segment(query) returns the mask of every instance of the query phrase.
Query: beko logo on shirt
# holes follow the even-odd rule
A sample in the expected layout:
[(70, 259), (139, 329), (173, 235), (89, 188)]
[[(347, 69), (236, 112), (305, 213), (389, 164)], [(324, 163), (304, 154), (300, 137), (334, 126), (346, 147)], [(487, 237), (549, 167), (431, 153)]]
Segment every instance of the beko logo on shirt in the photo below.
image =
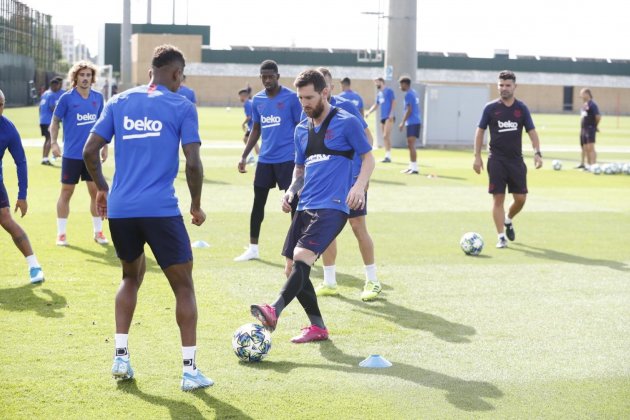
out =
[(148, 119), (146, 116), (144, 119), (133, 120), (127, 116), (124, 116), (123, 123), (123, 128), (127, 131), (133, 130), (143, 132), (139, 134), (133, 134), (123, 135), (123, 140), (130, 139), (152, 137), (160, 136), (163, 125), (161, 121)]
[(87, 113), (85, 114), (77, 114), (76, 116), (77, 122), (77, 126), (81, 125), (92, 124), (96, 121), (97, 117), (96, 114)]
[(504, 122), (502, 121), (498, 121), (498, 128), (499, 128), (498, 132), (512, 131), (516, 131), (518, 127), (518, 123), (509, 120)]
[(267, 125), (263, 127), (268, 127), (277, 126), (281, 124), (281, 116), (270, 115), (268, 116), (261, 116), (261, 124), (265, 124)]

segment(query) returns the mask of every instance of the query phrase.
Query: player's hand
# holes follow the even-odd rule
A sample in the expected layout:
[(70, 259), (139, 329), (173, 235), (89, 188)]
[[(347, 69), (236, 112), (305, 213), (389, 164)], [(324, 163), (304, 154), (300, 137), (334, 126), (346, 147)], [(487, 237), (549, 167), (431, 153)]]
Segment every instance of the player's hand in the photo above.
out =
[(287, 213), (291, 212), (292, 209), (291, 204), (292, 203), (295, 196), (293, 192), (287, 191), (282, 198), (281, 203), (281, 207), (283, 212)]
[(404, 127), (404, 123), (401, 122), (399, 125), (399, 131), (400, 131), (402, 132)]
[(61, 153), (59, 145), (56, 142), (51, 144), (51, 150), (53, 157), (58, 158), (62, 157), (61, 156)]
[(205, 212), (200, 208), (194, 210), (192, 206), (190, 212), (192, 216), (192, 223), (195, 225), (200, 226), (205, 222), (206, 216)]
[(97, 215), (103, 219), (107, 219), (107, 199), (108, 191), (100, 190), (97, 192), (95, 202)]
[(480, 174), (483, 169), (483, 162), (481, 158), (481, 156), (476, 156), (473, 163), (473, 170), (478, 174)]
[(103, 163), (107, 160), (108, 156), (108, 149), (107, 147), (103, 147), (102, 149), (101, 147), (101, 153), (100, 151), (101, 159), (101, 163)]
[(239, 161), (238, 166), (238, 171), (241, 173), (245, 173), (247, 172), (246, 167), (246, 160), (243, 158)]
[(538, 169), (542, 167), (543, 166), (543, 162), (542, 157), (541, 158), (538, 154), (534, 155), (534, 160), (535, 168)]
[(364, 188), (357, 188), (357, 183), (350, 190), (346, 199), (346, 202), (352, 210), (362, 210), (365, 206), (365, 192)]
[(15, 208), (14, 212), (17, 212), (19, 208), (21, 215), (21, 217), (24, 217), (27, 212), (28, 206), (27, 201), (24, 199), (18, 199), (16, 202)]

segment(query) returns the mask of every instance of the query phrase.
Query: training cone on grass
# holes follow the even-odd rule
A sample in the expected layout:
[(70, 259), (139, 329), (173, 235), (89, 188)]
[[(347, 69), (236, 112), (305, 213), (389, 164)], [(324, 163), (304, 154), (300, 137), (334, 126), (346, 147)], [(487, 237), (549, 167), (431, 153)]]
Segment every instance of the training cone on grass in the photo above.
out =
[(194, 248), (207, 248), (211, 246), (206, 242), (202, 240), (199, 240), (194, 242), (190, 245)]
[(387, 360), (379, 355), (371, 355), (359, 363), (359, 366), (369, 368), (384, 368), (391, 367), (392, 363)]

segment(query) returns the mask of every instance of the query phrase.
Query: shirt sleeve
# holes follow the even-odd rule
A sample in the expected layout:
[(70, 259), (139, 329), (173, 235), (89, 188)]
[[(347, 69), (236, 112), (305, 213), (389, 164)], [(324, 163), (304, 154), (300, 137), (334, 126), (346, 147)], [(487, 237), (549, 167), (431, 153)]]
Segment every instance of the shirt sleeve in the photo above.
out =
[(531, 114), (527, 106), (523, 104), (523, 117), (524, 115), (523, 124), (526, 132), (528, 132), (536, 128), (535, 127)]
[(295, 126), (296, 125), (300, 123), (303, 109), (299, 100), (297, 93), (293, 93), (292, 96), (292, 100), (291, 105), (292, 115)]
[(255, 96), (254, 99), (252, 101), (252, 120), (255, 124), (256, 123), (260, 124), (260, 114), (258, 111), (258, 110), (256, 98)]
[(347, 139), (350, 145), (358, 155), (362, 155), (372, 150), (364, 130), (358, 118), (352, 117), (347, 119), (348, 122), (344, 125), (344, 130)]
[(67, 104), (69, 96), (69, 93), (67, 94), (64, 93), (59, 99), (59, 100), (54, 110), (53, 116), (57, 117), (59, 120), (63, 120), (65, 114), (67, 109)]
[(17, 129), (13, 128), (14, 133), (11, 137), (8, 148), (10, 153), (12, 156), (16, 166), (18, 181), (18, 199), (24, 200), (27, 196), (28, 181), (27, 170), (27, 162), (20, 136)]
[(201, 143), (199, 132), (198, 114), (196, 108), (193, 103), (187, 100), (189, 105), (186, 110), (182, 121), (180, 137), (181, 135), (182, 145), (186, 144), (195, 143)]
[(109, 144), (111, 140), (115, 133), (115, 126), (113, 117), (112, 106), (113, 101), (109, 101), (103, 109), (101, 113), (99, 118), (90, 132), (98, 135), (104, 139)]
[[(304, 130), (301, 129), (299, 125), (295, 127), (294, 133), (295, 153), (295, 163), (299, 165), (305, 165), (305, 154), (303, 149), (302, 149), (300, 137), (304, 134)], [(308, 133), (306, 130), (306, 135)]]
[(490, 121), (490, 113), (489, 111), (490, 105), (486, 105), (482, 113), (482, 115), (478, 125), (478, 128), (485, 130), (487, 128)]

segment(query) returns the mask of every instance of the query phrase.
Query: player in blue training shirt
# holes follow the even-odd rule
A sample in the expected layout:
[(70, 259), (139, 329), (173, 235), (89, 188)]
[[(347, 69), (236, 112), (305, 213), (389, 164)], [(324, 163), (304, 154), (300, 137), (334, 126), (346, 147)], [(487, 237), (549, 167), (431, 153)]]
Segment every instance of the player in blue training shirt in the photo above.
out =
[(184, 74), (183, 79), (183, 81), (180, 87), (177, 92), (181, 95), (185, 97), (191, 102), (196, 105), (197, 105), (196, 95), (193, 89), (190, 88), (184, 84), (186, 80), (186, 76)]
[[(250, 97), (251, 89), (243, 88), (238, 93), (240, 102), (243, 104), (243, 108), (245, 116), (245, 118), (241, 126), (244, 132), (243, 142), (246, 144), (252, 129), (253, 124), (252, 115), (252, 101)], [(255, 158), (251, 152), (250, 153), (247, 160), (247, 164), (251, 164), (255, 163)], [(257, 155), (259, 152), (259, 147), (257, 143), (254, 148)]]
[[(366, 280), (361, 295), (362, 300), (367, 301), (375, 299), (383, 288), (377, 278), (376, 271), (374, 247), (373, 241), (367, 229), (366, 219), (367, 211), (367, 185), (364, 206), (360, 209), (351, 209), (349, 215), (349, 223), (358, 242), (365, 269), (365, 276)], [(322, 283), (315, 288), (317, 296), (333, 296), (338, 294), (336, 278), (336, 269), (337, 243), (335, 239), (322, 255), (324, 277)], [(372, 135), (365, 120), (352, 103), (337, 96), (331, 96), (334, 89), (333, 79), (329, 69), (322, 67), (317, 69), (324, 75), (328, 90), (328, 100), (331, 105), (345, 110), (355, 116), (360, 122), (370, 145), (374, 145)], [(353, 160), (353, 180), (357, 179), (361, 169), (362, 161), (360, 155), (355, 154)]]
[[(329, 335), (318, 306), (316, 293), (309, 277), (312, 265), (344, 227), (350, 210), (363, 208), (365, 201), (365, 189), (374, 168), (374, 159), (362, 126), (358, 119), (345, 111), (330, 105), (327, 100), (328, 90), (324, 77), (318, 70), (306, 70), (297, 77), (295, 83), (299, 99), (308, 118), (300, 123), (295, 131), (295, 167), (292, 184), (283, 198), (282, 209), (286, 212), (291, 211), (293, 201), (300, 195), (298, 207), (285, 241), (283, 255), (293, 262), (291, 271), (276, 301), (270, 305), (251, 305), (251, 312), (266, 328), (273, 331), (284, 308), (296, 297), (306, 312), (311, 325), (290, 341), (297, 343), (326, 340)], [(353, 185), (352, 160), (354, 153), (361, 155), (362, 161), (361, 171)]]
[(341, 81), (342, 92), (338, 96), (353, 103), (357, 108), (362, 117), (364, 114), (364, 104), (363, 100), (360, 95), (351, 89), (351, 81), (348, 77), (344, 77)]
[(416, 142), (420, 135), (421, 125), (421, 117), (419, 103), (420, 101), (416, 92), (411, 86), (411, 79), (406, 76), (402, 76), (399, 80), (400, 89), (405, 93), (404, 102), (405, 112), (403, 119), (399, 125), (399, 130), (402, 131), (406, 126), (406, 131), (407, 143), (410, 155), (410, 162), (408, 168), (401, 171), (401, 173), (410, 174), (419, 174), (417, 162)]
[(44, 92), (41, 97), (39, 107), (39, 120), (41, 133), (45, 140), (44, 141), (41, 164), (44, 165), (51, 166), (52, 164), (49, 159), (51, 145), (51, 141), (49, 129), (55, 107), (59, 99), (64, 92), (61, 88), (63, 79), (60, 77), (56, 77), (51, 80), (49, 89)]
[[(148, 242), (176, 297), (176, 318), (180, 330), (183, 360), (182, 390), (186, 391), (211, 386), (214, 382), (206, 377), (195, 367), (197, 310), (192, 273), (192, 254), (189, 237), (186, 230), (175, 193), (174, 180), (178, 172), (180, 142), (186, 159), (186, 177), (191, 197), (190, 212), (193, 224), (202, 226), (206, 217), (200, 205), (203, 180), (197, 113), (194, 104), (176, 92), (181, 83), (185, 62), (181, 51), (171, 45), (162, 45), (155, 49), (152, 61), (150, 85), (133, 88), (113, 97), (107, 104), (101, 117), (93, 128), (83, 153), (86, 164), (98, 188), (97, 206), (100, 217), (108, 217), (113, 242), (123, 270), (123, 278), (116, 297), (115, 314), (116, 323), (115, 352), (112, 374), (117, 379), (130, 379), (134, 376), (129, 362), (128, 335), (136, 304), (138, 292), (143, 280), (146, 268), (144, 245)], [(104, 178), (98, 151), (115, 136), (115, 170), (111, 190)]]
[(22, 218), (26, 214), (28, 207), (26, 198), (28, 185), (27, 172), (27, 162), (19, 133), (11, 121), (3, 115), (5, 100), (4, 93), (0, 89), (0, 224), (11, 236), (16, 246), (26, 259), (29, 269), (30, 283), (35, 284), (42, 283), (44, 279), (44, 274), (31, 246), (29, 239), (23, 229), (13, 220), (10, 210), (10, 201), (3, 181), (2, 160), (7, 149), (12, 156), (16, 165), (18, 181), (18, 195), (15, 207), (15, 213), (19, 208)]
[(385, 149), (385, 157), (380, 161), (383, 163), (391, 163), (391, 133), (395, 119), (395, 96), (393, 90), (385, 85), (385, 80), (381, 77), (374, 79), (375, 86), (378, 90), (375, 102), (366, 113), (366, 118), (379, 107), (380, 109), (380, 124), (383, 136), (383, 140)]
[(258, 244), (261, 226), (264, 218), (264, 209), (270, 189), (277, 185), (279, 189), (286, 190), (291, 183), (291, 176), (294, 165), (294, 150), (293, 135), (296, 125), (300, 122), (301, 107), (295, 92), (279, 84), (279, 75), (277, 63), (271, 60), (266, 60), (261, 63), (260, 70), (260, 78), (265, 88), (254, 96), (252, 103), (252, 114), (253, 126), (239, 163), (238, 168), (239, 172), (245, 173), (246, 160), (259, 138), (262, 138), (254, 180), (254, 200), (250, 217), (250, 244), (244, 253), (234, 259), (234, 261), (244, 261), (259, 258)]
[(596, 134), (601, 117), (597, 104), (593, 100), (591, 90), (587, 88), (583, 88), (580, 92), (580, 96), (583, 100), (583, 104), (581, 108), (581, 128), (580, 132), (581, 162), (576, 169), (588, 169), (596, 163), (596, 153), (595, 148)]
[[(489, 179), (489, 187), (488, 192), (493, 195), (493, 218), (498, 235), (497, 248), (507, 248), (507, 239), (512, 241), (516, 238), (512, 220), (522, 209), (525, 203), (528, 192), (526, 178), (527, 170), (522, 153), (522, 132), (524, 127), (530, 138), (534, 151), (534, 165), (537, 170), (543, 165), (539, 139), (529, 110), (525, 104), (514, 97), (514, 92), (516, 88), (516, 77), (513, 72), (506, 70), (500, 73), (498, 77), (498, 90), (501, 98), (486, 104), (475, 135), (473, 170), (478, 174), (482, 172), (483, 166), (481, 155), (485, 131), (489, 126), (490, 130), (489, 154), (487, 162), (487, 168)], [(514, 200), (506, 217), (504, 206), (506, 185)]]
[[(70, 200), (80, 179), (86, 181), (87, 188), (90, 196), (90, 211), (92, 215), (94, 242), (107, 245), (108, 241), (102, 230), (102, 221), (96, 211), (95, 199), (97, 190), (86, 168), (82, 158), (83, 148), (93, 126), (103, 109), (103, 95), (91, 87), (96, 81), (97, 68), (92, 63), (85, 61), (79, 61), (73, 65), (69, 72), (69, 81), (71, 88), (61, 96), (55, 109), (50, 127), (51, 141), (51, 149), (53, 156), (57, 158), (61, 156), (60, 148), (58, 144), (59, 124), (63, 121), (63, 139), (64, 143), (61, 176), (62, 187), (57, 204), (57, 235), (56, 244), (60, 246), (68, 246), (66, 233), (68, 218), (70, 211)], [(107, 159), (107, 146), (100, 151), (103, 162)]]

